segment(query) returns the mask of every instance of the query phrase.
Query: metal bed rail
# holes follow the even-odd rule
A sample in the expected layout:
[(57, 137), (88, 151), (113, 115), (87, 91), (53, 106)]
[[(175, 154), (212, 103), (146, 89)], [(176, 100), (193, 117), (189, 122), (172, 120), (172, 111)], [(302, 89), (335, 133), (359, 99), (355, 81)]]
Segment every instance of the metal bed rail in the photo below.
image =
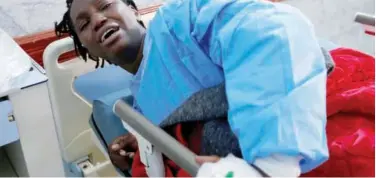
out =
[(122, 100), (118, 100), (114, 107), (114, 112), (125, 122), (133, 129), (144, 138), (154, 145), (157, 150), (161, 152), (183, 169), (193, 176), (197, 174), (199, 167), (195, 160), (196, 155), (187, 148), (181, 144), (175, 139), (160, 128), (153, 124), (143, 116), (135, 111), (126, 103)]
[(372, 26), (374, 27), (375, 25), (375, 16), (372, 15), (359, 12), (355, 15), (355, 22), (365, 25)]

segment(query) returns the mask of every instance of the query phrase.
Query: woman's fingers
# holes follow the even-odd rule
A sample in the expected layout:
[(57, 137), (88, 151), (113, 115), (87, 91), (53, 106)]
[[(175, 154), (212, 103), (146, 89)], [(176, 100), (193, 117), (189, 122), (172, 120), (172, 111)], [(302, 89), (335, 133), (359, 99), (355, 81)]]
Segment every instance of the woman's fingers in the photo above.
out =
[(128, 157), (131, 159), (133, 159), (135, 154), (134, 152), (130, 152), (132, 153), (128, 153)]
[(127, 152), (123, 150), (120, 150), (119, 153), (121, 156), (127, 156)]
[(218, 161), (219, 161), (220, 157), (216, 156), (197, 156), (196, 158), (196, 162), (201, 165), (205, 163), (214, 163)]
[(120, 148), (119, 144), (113, 144), (111, 147), (112, 150), (115, 151), (119, 150)]
[(137, 141), (135, 137), (131, 134), (125, 134), (127, 135), (120, 136), (115, 139), (110, 146), (109, 149), (110, 152), (118, 152), (121, 150), (132, 151), (136, 151), (138, 147)]
[(110, 158), (113, 164), (117, 167), (123, 171), (128, 170), (130, 168), (129, 161), (128, 162), (127, 157), (122, 156), (114, 154), (113, 154), (109, 156), (111, 157)]

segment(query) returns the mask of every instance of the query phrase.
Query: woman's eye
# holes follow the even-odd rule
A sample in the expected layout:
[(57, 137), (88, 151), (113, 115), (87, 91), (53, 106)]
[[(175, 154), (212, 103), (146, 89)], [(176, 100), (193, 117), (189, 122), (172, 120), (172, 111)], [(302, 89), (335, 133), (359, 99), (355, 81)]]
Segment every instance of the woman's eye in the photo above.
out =
[(81, 24), (80, 27), (80, 31), (81, 31), (85, 30), (86, 26), (87, 28), (88, 22), (85, 22)]
[(111, 6), (112, 4), (113, 3), (109, 3), (104, 5), (100, 8), (100, 10), (104, 10)]

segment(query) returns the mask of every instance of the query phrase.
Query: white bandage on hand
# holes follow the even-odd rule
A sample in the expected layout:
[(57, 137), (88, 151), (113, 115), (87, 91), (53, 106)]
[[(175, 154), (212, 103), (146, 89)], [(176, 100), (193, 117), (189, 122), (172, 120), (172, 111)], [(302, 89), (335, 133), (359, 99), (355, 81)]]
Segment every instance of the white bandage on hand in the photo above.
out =
[(282, 155), (275, 154), (269, 157), (257, 159), (255, 160), (254, 164), (272, 177), (299, 177), (301, 173), (301, 171), (299, 163), (302, 158), (300, 156), (298, 157), (294, 157)]
[[(250, 165), (244, 160), (236, 157), (231, 154), (224, 158), (221, 158), (218, 162), (214, 163), (204, 163), (200, 168), (196, 177), (258, 177), (263, 177), (260, 172)], [(278, 155), (274, 155), (269, 157), (261, 159), (257, 159), (254, 164), (265, 173), (272, 177), (296, 177), (300, 176), (299, 158)]]
[(232, 155), (228, 155), (227, 157), (223, 158), (221, 158), (218, 162), (214, 163), (204, 163), (200, 168), (196, 177), (261, 177), (261, 175), (246, 162), (242, 159), (240, 159)]

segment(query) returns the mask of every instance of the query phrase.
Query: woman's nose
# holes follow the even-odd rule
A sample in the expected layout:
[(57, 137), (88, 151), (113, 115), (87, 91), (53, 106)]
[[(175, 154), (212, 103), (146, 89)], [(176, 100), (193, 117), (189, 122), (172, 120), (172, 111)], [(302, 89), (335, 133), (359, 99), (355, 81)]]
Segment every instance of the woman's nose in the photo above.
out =
[(93, 20), (94, 24), (94, 31), (97, 31), (106, 23), (107, 19), (107, 18), (101, 15), (96, 15)]

